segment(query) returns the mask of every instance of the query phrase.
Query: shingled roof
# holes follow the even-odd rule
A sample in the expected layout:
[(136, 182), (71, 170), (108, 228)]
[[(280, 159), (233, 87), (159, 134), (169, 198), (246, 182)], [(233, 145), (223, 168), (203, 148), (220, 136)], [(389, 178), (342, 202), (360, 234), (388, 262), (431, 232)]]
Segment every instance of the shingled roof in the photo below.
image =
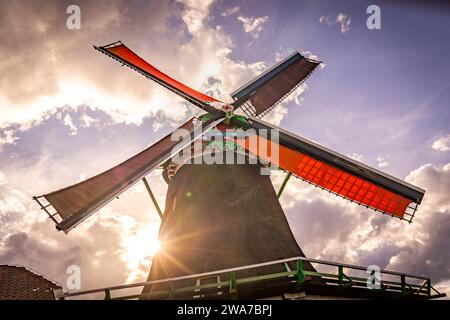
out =
[(54, 300), (55, 298), (54, 291), (59, 289), (62, 290), (62, 287), (58, 284), (35, 272), (27, 268), (22, 266), (4, 265), (0, 265), (0, 300)]

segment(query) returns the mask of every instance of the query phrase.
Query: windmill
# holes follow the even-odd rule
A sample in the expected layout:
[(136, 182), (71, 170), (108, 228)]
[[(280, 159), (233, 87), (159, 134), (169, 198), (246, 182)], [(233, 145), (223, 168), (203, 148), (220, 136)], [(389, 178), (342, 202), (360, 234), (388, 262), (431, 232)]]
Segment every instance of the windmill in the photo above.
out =
[[(170, 134), (136, 155), (106, 171), (79, 183), (34, 198), (60, 231), (68, 232), (137, 182), (143, 180), (161, 218), (159, 237), (164, 248), (153, 259), (149, 280), (162, 279), (254, 264), (296, 256), (304, 256), (293, 235), (278, 199), (291, 175), (326, 191), (355, 203), (396, 218), (411, 222), (424, 194), (424, 190), (368, 166), (266, 122), (261, 119), (303, 83), (321, 62), (309, 59), (295, 52), (231, 94), (234, 102), (226, 103), (193, 89), (170, 77), (147, 62), (119, 41), (111, 44), (93, 48), (154, 81), (203, 110), (203, 115), (188, 120), (174, 132), (179, 132), (177, 141)], [(212, 154), (238, 154), (240, 150), (245, 160), (245, 164), (209, 164), (196, 161), (211, 144), (213, 135), (226, 136), (225, 132), (232, 133), (227, 138), (234, 148), (212, 148)], [(164, 214), (159, 207), (145, 176), (157, 168), (163, 168), (163, 176), (168, 185)], [(275, 167), (288, 172), (277, 194), (268, 175), (262, 173), (269, 167)], [(268, 271), (277, 272), (279, 266), (266, 266), (250, 272), (249, 275), (258, 275)], [(190, 150), (189, 163), (173, 161), (179, 153)], [(151, 292), (155, 286), (146, 286), (143, 292)], [(200, 142), (200, 152), (193, 149), (196, 142)], [(307, 262), (304, 268), (314, 270)], [(258, 143), (251, 143), (256, 136)]]

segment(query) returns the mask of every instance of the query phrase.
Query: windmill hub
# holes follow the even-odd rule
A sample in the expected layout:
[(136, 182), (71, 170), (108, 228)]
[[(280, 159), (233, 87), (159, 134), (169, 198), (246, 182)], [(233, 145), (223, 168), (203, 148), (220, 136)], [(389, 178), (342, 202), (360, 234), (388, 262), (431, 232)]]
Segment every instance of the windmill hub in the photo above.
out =
[(226, 113), (233, 112), (234, 108), (232, 105), (218, 101), (210, 101), (212, 102), (208, 102), (208, 104), (216, 108), (221, 110)]

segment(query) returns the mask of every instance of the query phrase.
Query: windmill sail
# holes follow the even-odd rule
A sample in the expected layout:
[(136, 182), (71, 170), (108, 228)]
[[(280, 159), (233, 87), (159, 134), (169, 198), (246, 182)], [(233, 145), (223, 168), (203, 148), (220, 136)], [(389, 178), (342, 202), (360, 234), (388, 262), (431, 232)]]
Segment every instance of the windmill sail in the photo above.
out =
[(321, 62), (306, 58), (299, 53), (295, 52), (285, 59), (231, 94), (232, 98), (236, 101), (234, 106), (242, 108), (245, 114), (249, 116), (256, 116), (260, 118), (264, 116), (293, 91), (304, 82)]
[[(172, 135), (170, 134), (151, 146), (136, 155), (116, 166), (104, 172), (74, 185), (34, 198), (48, 213), (47, 207), (52, 206), (57, 212), (50, 217), (57, 215), (61, 218), (60, 223), (53, 219), (57, 224), (57, 229), (67, 232), (93, 213), (105, 205), (154, 169), (166, 161), (177, 152), (185, 148), (207, 131), (215, 126), (223, 120), (223, 118), (217, 120), (213, 118), (204, 123), (201, 128), (194, 125), (192, 119), (182, 125), (179, 129), (185, 129), (188, 133), (183, 136), (190, 136), (190, 139), (183, 139), (181, 142), (172, 140)], [(42, 197), (48, 201), (49, 205), (43, 206), (40, 201)]]
[(215, 108), (215, 105), (221, 105), (223, 102), (191, 88), (167, 75), (150, 64), (140, 57), (121, 42), (120, 41), (104, 46), (94, 46), (95, 49), (107, 55), (140, 73), (175, 93), (190, 102), (208, 112), (217, 115), (222, 114), (219, 110)]
[[(249, 122), (251, 127), (257, 130), (262, 129), (276, 129), (279, 133), (278, 157), (276, 165), (292, 173), (303, 180), (351, 201), (404, 220), (411, 221), (417, 208), (424, 195), (424, 190), (414, 186), (366, 165), (326, 148), (255, 118), (251, 118)], [(275, 157), (267, 156), (260, 152), (261, 144), (267, 144), (266, 150), (272, 150), (270, 144), (275, 142), (259, 137), (259, 147), (249, 142), (249, 138), (238, 140), (239, 144), (249, 151), (269, 162), (274, 161)]]

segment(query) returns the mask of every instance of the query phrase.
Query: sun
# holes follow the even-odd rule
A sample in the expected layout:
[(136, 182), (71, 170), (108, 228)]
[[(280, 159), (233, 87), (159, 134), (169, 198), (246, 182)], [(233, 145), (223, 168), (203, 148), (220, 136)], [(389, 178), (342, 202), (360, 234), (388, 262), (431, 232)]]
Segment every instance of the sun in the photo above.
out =
[(124, 259), (129, 263), (127, 264), (136, 265), (145, 262), (159, 251), (161, 247), (161, 245), (158, 239), (144, 232), (138, 232), (128, 236), (123, 240), (124, 254)]
[(121, 244), (122, 246), (122, 251), (121, 258), (126, 263), (129, 274), (128, 281), (135, 281), (141, 278), (142, 274), (146, 268), (149, 268), (154, 255), (158, 253), (161, 249), (161, 245), (157, 237), (157, 232), (151, 232), (150, 228), (141, 228), (123, 237)]
[(149, 253), (152, 255), (155, 255), (161, 248), (161, 243), (156, 239), (155, 239), (149, 243), (148, 248), (147, 248)]

